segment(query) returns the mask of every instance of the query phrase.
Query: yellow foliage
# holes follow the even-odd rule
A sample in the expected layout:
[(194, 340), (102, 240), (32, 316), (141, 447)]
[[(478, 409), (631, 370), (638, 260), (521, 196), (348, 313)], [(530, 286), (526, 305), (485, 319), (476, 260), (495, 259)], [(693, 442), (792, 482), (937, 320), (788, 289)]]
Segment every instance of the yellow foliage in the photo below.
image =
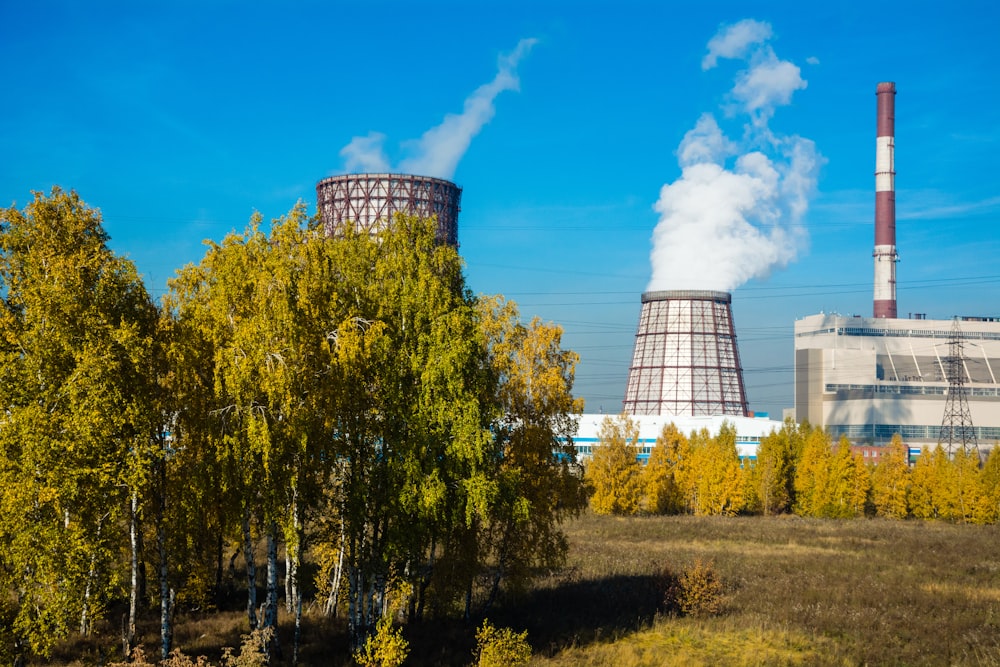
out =
[(625, 414), (617, 418), (610, 416), (605, 417), (599, 433), (599, 443), (593, 448), (590, 462), (586, 467), (586, 477), (593, 490), (590, 502), (592, 510), (599, 514), (611, 514), (630, 515), (638, 512), (641, 492), (641, 466), (637, 460), (638, 425)]
[(678, 429), (672, 422), (664, 426), (650, 454), (647, 464), (642, 473), (642, 483), (644, 495), (644, 511), (655, 514), (672, 514), (684, 511), (684, 500), (677, 479), (676, 472), (682, 456), (687, 456), (688, 446), (687, 438)]
[(722, 608), (722, 599), (723, 585), (716, 572), (712, 563), (697, 559), (693, 565), (682, 573), (678, 581), (679, 587), (677, 604), (682, 612), (689, 615), (698, 616), (718, 614)]
[(498, 629), (492, 626), (487, 618), (477, 631), (476, 636), (477, 642), (475, 666), (480, 667), (520, 667), (529, 663), (531, 656), (531, 647), (527, 640), (527, 631), (517, 633), (509, 628)]
[(705, 430), (695, 441), (692, 459), (692, 471), (695, 477), (695, 494), (692, 505), (696, 514), (731, 516), (737, 514), (743, 509), (745, 501), (745, 481), (735, 443), (735, 427), (725, 422), (717, 436), (711, 438)]
[(409, 652), (409, 644), (403, 637), (400, 629), (393, 627), (391, 616), (383, 616), (378, 622), (375, 634), (369, 637), (362, 648), (355, 652), (354, 657), (355, 661), (363, 667), (397, 667), (403, 664)]
[(911, 484), (910, 471), (908, 463), (909, 451), (899, 434), (895, 434), (886, 451), (872, 471), (872, 498), (876, 513), (880, 517), (899, 519), (906, 518), (908, 511), (908, 498)]

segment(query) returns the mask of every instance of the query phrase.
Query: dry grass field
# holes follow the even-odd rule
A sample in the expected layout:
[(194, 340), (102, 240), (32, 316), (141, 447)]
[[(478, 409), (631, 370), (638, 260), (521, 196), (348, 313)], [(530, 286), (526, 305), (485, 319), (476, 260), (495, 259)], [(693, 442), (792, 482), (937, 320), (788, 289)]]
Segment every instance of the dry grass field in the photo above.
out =
[[(492, 624), (528, 631), (536, 665), (958, 665), (1000, 665), (1000, 527), (917, 522), (807, 520), (798, 518), (601, 517), (588, 514), (566, 526), (572, 544), (568, 569), (543, 578), (534, 589), (503, 600), (489, 615)], [(711, 617), (679, 617), (661, 613), (660, 594), (663, 568), (678, 572), (698, 560), (711, 560), (725, 587), (723, 612)], [(429, 621), (405, 628), (413, 647), (409, 665), (468, 665), (471, 661), (475, 623)], [(189, 655), (218, 656), (223, 645), (238, 645), (242, 615), (236, 611), (181, 619), (176, 642)], [(308, 614), (304, 634), (303, 665), (347, 664), (343, 626)], [(96, 664), (102, 651), (99, 638), (90, 644), (66, 644), (51, 664)], [(115, 657), (113, 636), (103, 637), (108, 655)], [(155, 644), (155, 625), (146, 636), (151, 649)]]
[[(571, 559), (581, 582), (628, 582), (636, 613), (628, 617), (629, 600), (619, 598), (613, 586), (604, 592), (616, 617), (601, 627), (580, 623), (578, 639), (566, 641), (572, 621), (566, 616), (561, 636), (552, 636), (534, 617), (528, 631), (537, 639), (548, 638), (552, 645), (537, 645), (540, 665), (712, 665), (801, 664), (1000, 665), (1000, 528), (917, 522), (805, 520), (793, 517), (704, 518), (682, 517), (618, 519), (588, 515), (568, 526), (573, 545)], [(711, 559), (727, 590), (723, 614), (709, 618), (678, 618), (658, 616), (642, 595), (643, 588), (654, 589), (657, 569), (665, 565), (676, 571), (698, 559)]]

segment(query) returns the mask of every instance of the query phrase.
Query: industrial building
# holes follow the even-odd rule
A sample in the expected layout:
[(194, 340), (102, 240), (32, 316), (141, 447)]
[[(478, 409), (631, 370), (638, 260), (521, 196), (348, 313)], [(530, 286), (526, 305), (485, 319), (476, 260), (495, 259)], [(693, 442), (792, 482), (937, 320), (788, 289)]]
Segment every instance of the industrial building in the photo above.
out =
[[(637, 458), (645, 462), (664, 426), (672, 424), (685, 435), (705, 429), (712, 435), (718, 434), (723, 424), (728, 423), (736, 429), (736, 446), (740, 458), (753, 459), (762, 438), (781, 427), (781, 422), (770, 420), (766, 414), (752, 415), (748, 407), (729, 292), (702, 290), (647, 291), (641, 297), (641, 309), (622, 409), (636, 424), (639, 430)], [(606, 414), (583, 414), (579, 421), (579, 431), (574, 440), (581, 458), (588, 458), (599, 441), (600, 428)]]
[[(795, 322), (795, 419), (824, 427), (835, 437), (845, 435), (855, 443), (886, 444), (896, 432), (912, 447), (938, 444), (950, 393), (964, 387), (973, 431), (980, 446), (991, 446), (1000, 436), (1000, 319), (966, 317), (949, 320), (874, 318), (817, 313)], [(954, 341), (961, 343), (962, 356), (957, 367), (961, 377), (951, 377)]]
[[(782, 425), (765, 417), (726, 416), (722, 415), (709, 416), (629, 415), (638, 428), (637, 458), (644, 463), (648, 460), (651, 451), (664, 427), (672, 423), (682, 433), (686, 435), (706, 429), (711, 435), (717, 435), (725, 422), (736, 429), (736, 444), (738, 455), (744, 459), (754, 459), (761, 440)], [(583, 459), (589, 458), (599, 441), (600, 428), (607, 415), (601, 414), (585, 414), (580, 417), (578, 435), (573, 438), (579, 456)]]
[(396, 213), (437, 219), (437, 236), (440, 241), (454, 246), (458, 246), (458, 219), (462, 190), (452, 182), (436, 178), (407, 174), (363, 173), (332, 176), (322, 180), (316, 186), (317, 204), (326, 233), (330, 234), (345, 223), (350, 223), (359, 231), (374, 233), (388, 225)]
[(913, 451), (939, 442), (948, 448), (992, 447), (1000, 436), (1000, 318), (966, 316), (934, 321), (921, 314), (905, 319), (897, 317), (894, 136), (895, 84), (886, 82), (877, 84), (876, 184), (873, 317), (818, 314), (801, 318), (794, 324), (795, 420), (821, 426), (837, 437), (844, 435), (858, 445), (884, 445), (898, 432)]
[[(685, 434), (706, 429), (715, 436), (726, 420), (737, 430), (737, 448), (741, 457), (753, 458), (761, 438), (782, 425), (765, 417), (749, 418), (729, 293), (685, 290), (643, 293), (642, 306), (623, 408), (639, 425), (640, 448), (636, 455), (644, 462), (664, 426), (672, 423)], [(443, 179), (407, 174), (367, 173), (331, 176), (316, 185), (318, 207), (326, 234), (333, 234), (346, 223), (359, 231), (374, 233), (386, 227), (396, 213), (436, 219), (438, 240), (457, 246), (461, 188)], [(581, 457), (589, 457), (597, 439), (605, 414), (587, 414), (580, 416), (578, 435), (574, 439)]]

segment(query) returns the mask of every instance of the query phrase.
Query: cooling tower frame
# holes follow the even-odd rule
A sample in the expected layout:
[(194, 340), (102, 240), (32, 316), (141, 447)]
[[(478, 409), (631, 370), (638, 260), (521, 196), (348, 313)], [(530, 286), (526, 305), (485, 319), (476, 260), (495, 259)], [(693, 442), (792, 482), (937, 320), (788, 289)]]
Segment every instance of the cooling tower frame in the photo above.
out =
[(633, 415), (748, 416), (749, 412), (731, 308), (731, 294), (727, 292), (695, 290), (649, 291), (641, 295), (642, 306), (622, 410)]
[(437, 219), (437, 236), (440, 241), (454, 246), (458, 245), (458, 220), (462, 189), (453, 183), (444, 179), (408, 174), (380, 173), (334, 175), (319, 181), (316, 186), (317, 204), (326, 234), (332, 234), (346, 223), (351, 223), (358, 231), (375, 233), (386, 228), (396, 213)]

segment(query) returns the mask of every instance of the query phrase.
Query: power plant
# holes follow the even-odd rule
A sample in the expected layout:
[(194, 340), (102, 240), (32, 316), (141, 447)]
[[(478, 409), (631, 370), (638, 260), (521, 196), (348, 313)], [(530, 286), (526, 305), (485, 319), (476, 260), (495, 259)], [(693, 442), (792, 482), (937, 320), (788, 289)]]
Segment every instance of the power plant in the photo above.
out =
[(403, 174), (377, 173), (364, 173), (332, 176), (322, 180), (316, 185), (317, 203), (326, 233), (330, 234), (348, 222), (361, 232), (375, 233), (389, 224), (396, 213), (437, 219), (437, 236), (440, 242), (458, 246), (458, 219), (462, 190), (450, 181), (431, 177)]
[(641, 297), (642, 305), (623, 405), (624, 411), (632, 415), (710, 416), (715, 415), (747, 416), (748, 408), (731, 309), (731, 296), (728, 292), (685, 290), (646, 292)]
[(895, 172), (894, 155), (895, 84), (884, 81), (876, 86), (877, 104), (874, 313), (872, 318), (820, 313), (797, 320), (794, 327), (795, 419), (826, 428), (834, 437), (845, 436), (856, 444), (885, 445), (896, 432), (914, 449), (941, 443), (953, 447), (956, 433), (961, 435), (958, 446), (966, 447), (977, 441), (988, 446), (1000, 439), (1000, 317), (958, 316), (945, 320), (930, 320), (921, 312), (898, 318), (896, 297)]
[[(845, 436), (857, 445), (882, 446), (898, 433), (913, 450), (940, 442), (965, 447), (1000, 442), (1000, 318), (963, 316), (931, 321), (922, 312), (899, 318), (896, 287), (897, 254), (895, 208), (895, 82), (877, 83), (875, 178), (873, 316), (822, 314), (805, 316), (794, 323), (794, 419), (825, 428), (835, 437)], [(706, 428), (716, 433), (724, 421), (735, 425), (741, 456), (755, 456), (757, 442), (782, 424), (751, 412), (745, 388), (729, 292), (702, 290), (649, 291), (641, 295), (641, 308), (622, 407), (639, 425), (646, 452), (663, 426), (672, 422), (683, 431)], [(384, 229), (396, 212), (437, 219), (439, 240), (458, 246), (457, 222), (462, 190), (448, 180), (404, 174), (372, 173), (331, 176), (317, 183), (317, 200), (325, 231), (332, 233), (347, 223), (366, 233)], [(588, 456), (605, 415), (587, 414), (580, 419), (577, 441), (581, 455)]]

